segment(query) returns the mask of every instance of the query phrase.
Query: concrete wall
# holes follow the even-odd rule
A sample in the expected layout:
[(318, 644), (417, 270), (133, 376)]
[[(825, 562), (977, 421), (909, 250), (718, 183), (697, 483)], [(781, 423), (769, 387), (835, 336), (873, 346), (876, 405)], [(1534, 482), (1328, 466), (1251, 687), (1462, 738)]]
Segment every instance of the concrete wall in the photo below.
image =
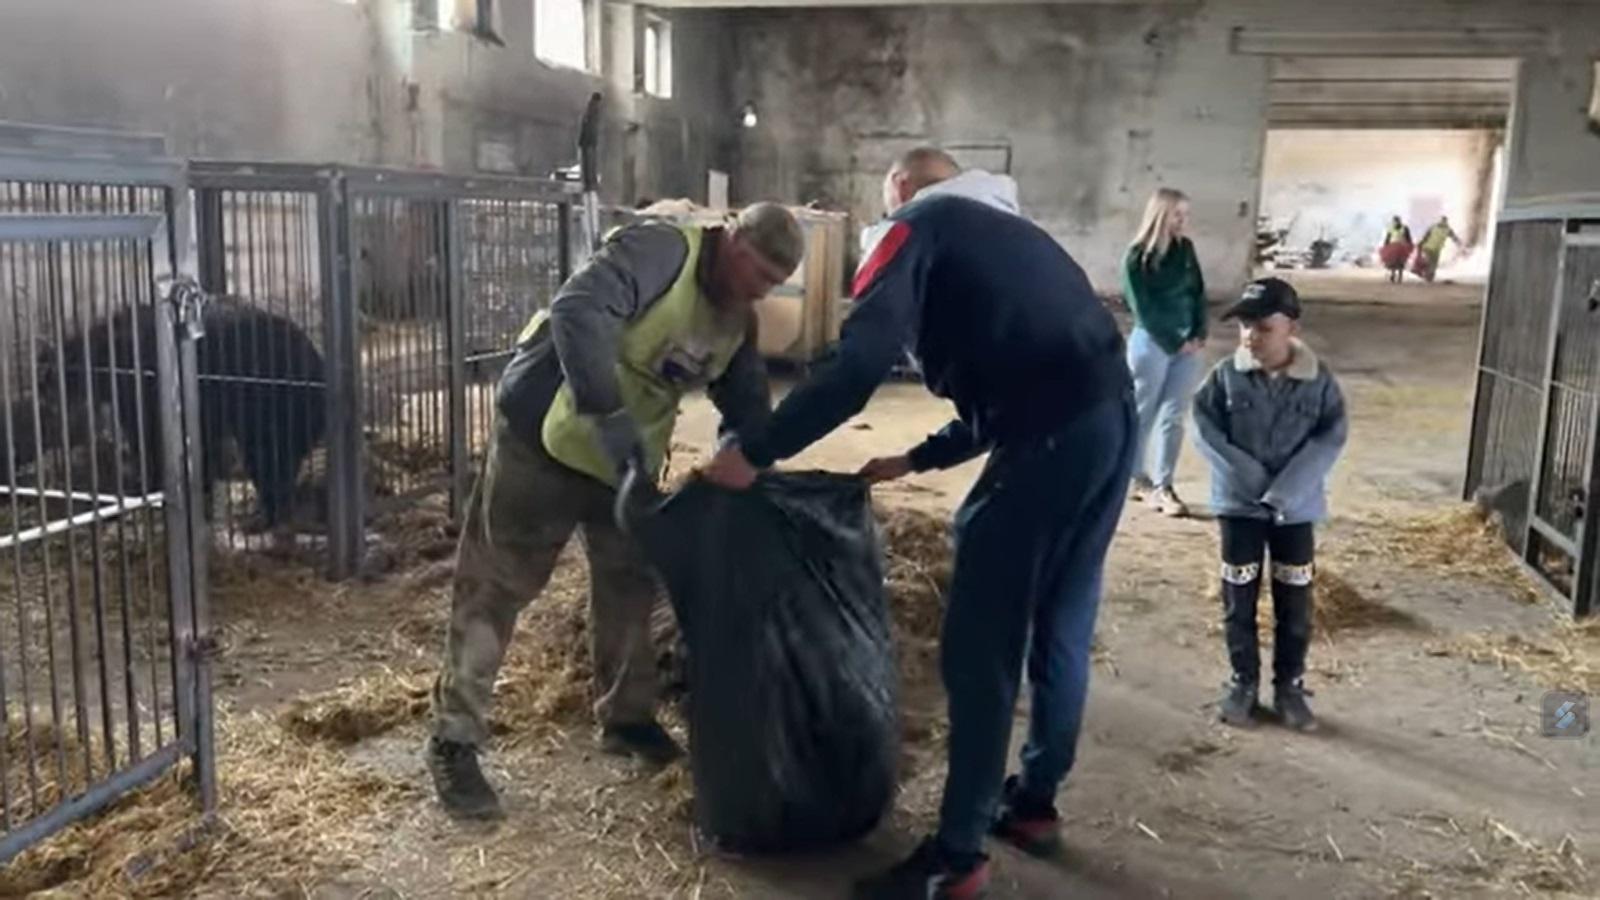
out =
[(268, 159), (376, 159), (382, 154), (383, 134), (390, 126), (375, 117), (383, 107), (370, 103), (369, 96), (382, 90), (364, 6), (328, 0), (140, 0), (131, 3), (114, 0), (7, 0), (0, 8), (0, 118), (48, 124), (115, 128), (163, 133), (174, 152), (199, 156), (251, 156)]
[[(1194, 236), (1213, 291), (1232, 294), (1247, 276), (1258, 198), (1272, 55), (1234, 53), (1235, 28), (1282, 33), (1319, 53), (1450, 55), (1483, 55), (1465, 25), (1494, 31), (1545, 28), (1548, 39), (1524, 61), (1510, 137), (1508, 197), (1600, 188), (1600, 142), (1585, 124), (1594, 57), (1600, 56), (1600, 14), (1589, 0), (1418, 0), (1407, 4), (1305, 0), (1198, 0), (1157, 5), (960, 6), (744, 11), (733, 15), (739, 59), (734, 90), (758, 103), (762, 124), (741, 134), (735, 198), (774, 194), (835, 205), (868, 222), (881, 214), (876, 184), (893, 153), (918, 142), (1009, 140), (1025, 208), (1084, 264), (1101, 290), (1116, 291), (1118, 260), (1149, 191), (1160, 184), (1180, 187), (1194, 196)], [(1421, 44), (1413, 34), (1421, 22), (1440, 33)]]
[(422, 161), (454, 170), (468, 170), (506, 154), (485, 152), (485, 144), (510, 147), (515, 172), (539, 175), (575, 160), (576, 127), (590, 93), (605, 90), (607, 116), (602, 135), (603, 193), (614, 202), (631, 203), (640, 196), (686, 196), (704, 200), (707, 168), (731, 168), (729, 141), (733, 113), (726, 100), (722, 64), (727, 59), (726, 36), (715, 13), (684, 12), (673, 15), (674, 97), (667, 99), (638, 95), (633, 91), (635, 7), (607, 4), (598, 46), (604, 77), (544, 63), (533, 55), (531, 1), (525, 0), (502, 7), (505, 48), (492, 47), (457, 31), (419, 37), (413, 45), (415, 81), (421, 85), (421, 103), (431, 139)]
[(1231, 57), (1225, 32), (1194, 7), (1039, 6), (850, 10), (737, 14), (733, 21), (741, 54), (735, 83), (757, 106), (762, 124), (741, 134), (741, 166), (735, 180), (735, 196), (784, 195), (848, 209), (859, 223), (881, 215), (879, 183), (892, 156), (917, 142), (1008, 141), (1026, 213), (1057, 237), (1105, 288), (1115, 288), (1117, 266), (1150, 190), (1158, 184), (1178, 185), (1195, 197), (1195, 238), (1210, 281), (1223, 287), (1242, 278), (1253, 231), (1264, 116), (1267, 61)]
[[(727, 36), (714, 13), (673, 12), (677, 95), (671, 100), (633, 97), (632, 7), (608, 5), (594, 41), (607, 77), (548, 65), (534, 58), (532, 0), (500, 0), (500, 29), (507, 46), (496, 48), (455, 30), (431, 35), (412, 32), (410, 4), (397, 0), (8, 0), (0, 6), (0, 120), (160, 132), (174, 154), (193, 157), (372, 163), (472, 171), (484, 165), (537, 175), (574, 160), (577, 122), (589, 93), (604, 89), (610, 99), (602, 152), (607, 198), (625, 203), (624, 187), (654, 194), (704, 196), (707, 167), (729, 168), (731, 112), (723, 86)], [(622, 176), (625, 163), (638, 171), (632, 182)]]
[(1556, 56), (1522, 60), (1508, 146), (1507, 198), (1511, 200), (1574, 192), (1600, 192), (1600, 128), (1586, 115), (1600, 76), (1600, 8), (1589, 7), (1583, 16), (1573, 21), (1561, 34), (1563, 52)]
[(1288, 246), (1305, 247), (1320, 236), (1338, 241), (1337, 259), (1372, 255), (1394, 214), (1402, 216), (1417, 238), (1442, 214), (1449, 216), (1455, 229), (1470, 246), (1483, 238), (1489, 207), (1495, 151), (1500, 143), (1499, 133), (1486, 131), (1374, 130), (1295, 130), (1269, 131), (1263, 169), (1262, 211), (1275, 227), (1289, 227)]

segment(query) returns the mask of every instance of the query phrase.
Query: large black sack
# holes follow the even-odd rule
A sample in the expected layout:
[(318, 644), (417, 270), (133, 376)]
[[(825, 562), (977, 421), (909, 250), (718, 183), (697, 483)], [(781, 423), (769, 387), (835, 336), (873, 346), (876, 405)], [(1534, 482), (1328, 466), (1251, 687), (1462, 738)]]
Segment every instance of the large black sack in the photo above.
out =
[(854, 840), (874, 828), (889, 805), (895, 788), (898, 739), (895, 674), (883, 580), (882, 551), (865, 484), (859, 479), (823, 473), (765, 475), (750, 492), (730, 492), (696, 480), (658, 505), (624, 501), (621, 517), (663, 577), (688, 647), (688, 713), (697, 825), (704, 835), (726, 849), (744, 852), (803, 851)]

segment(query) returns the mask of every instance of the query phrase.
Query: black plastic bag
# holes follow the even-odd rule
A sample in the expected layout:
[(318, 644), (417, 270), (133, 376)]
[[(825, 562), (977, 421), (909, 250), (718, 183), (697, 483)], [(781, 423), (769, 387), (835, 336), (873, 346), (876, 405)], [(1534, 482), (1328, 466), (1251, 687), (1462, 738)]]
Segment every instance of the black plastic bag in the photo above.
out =
[(895, 672), (883, 580), (882, 551), (865, 484), (859, 479), (822, 473), (768, 474), (749, 492), (728, 491), (697, 481), (647, 511), (628, 500), (619, 515), (664, 578), (688, 648), (688, 710), (696, 821), (702, 833), (723, 848), (746, 853), (814, 849), (853, 840), (873, 829), (893, 799), (898, 743)]

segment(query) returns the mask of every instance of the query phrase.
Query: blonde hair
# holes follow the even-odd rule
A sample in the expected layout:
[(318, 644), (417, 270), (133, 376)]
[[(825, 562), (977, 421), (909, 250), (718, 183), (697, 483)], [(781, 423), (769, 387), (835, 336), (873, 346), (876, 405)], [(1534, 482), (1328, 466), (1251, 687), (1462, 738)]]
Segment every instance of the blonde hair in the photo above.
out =
[(1170, 223), (1177, 206), (1188, 201), (1187, 195), (1176, 189), (1163, 187), (1156, 190), (1149, 199), (1138, 231), (1130, 246), (1138, 249), (1142, 265), (1149, 266), (1161, 259), (1171, 246)]

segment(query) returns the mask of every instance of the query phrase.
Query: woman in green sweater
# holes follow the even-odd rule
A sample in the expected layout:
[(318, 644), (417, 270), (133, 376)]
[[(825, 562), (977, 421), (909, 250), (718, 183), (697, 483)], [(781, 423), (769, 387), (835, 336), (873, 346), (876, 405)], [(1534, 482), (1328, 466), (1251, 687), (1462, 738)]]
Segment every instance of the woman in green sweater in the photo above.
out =
[(1204, 282), (1192, 242), (1184, 235), (1189, 213), (1188, 198), (1180, 191), (1162, 187), (1150, 198), (1138, 234), (1127, 253), (1123, 269), (1124, 294), (1136, 325), (1128, 340), (1128, 363), (1133, 375), (1139, 422), (1135, 475), (1135, 489), (1149, 494), (1150, 504), (1165, 515), (1186, 516), (1187, 508), (1174, 491), (1172, 482), (1182, 441), (1185, 413), (1201, 372), (1203, 349), (1208, 329)]

